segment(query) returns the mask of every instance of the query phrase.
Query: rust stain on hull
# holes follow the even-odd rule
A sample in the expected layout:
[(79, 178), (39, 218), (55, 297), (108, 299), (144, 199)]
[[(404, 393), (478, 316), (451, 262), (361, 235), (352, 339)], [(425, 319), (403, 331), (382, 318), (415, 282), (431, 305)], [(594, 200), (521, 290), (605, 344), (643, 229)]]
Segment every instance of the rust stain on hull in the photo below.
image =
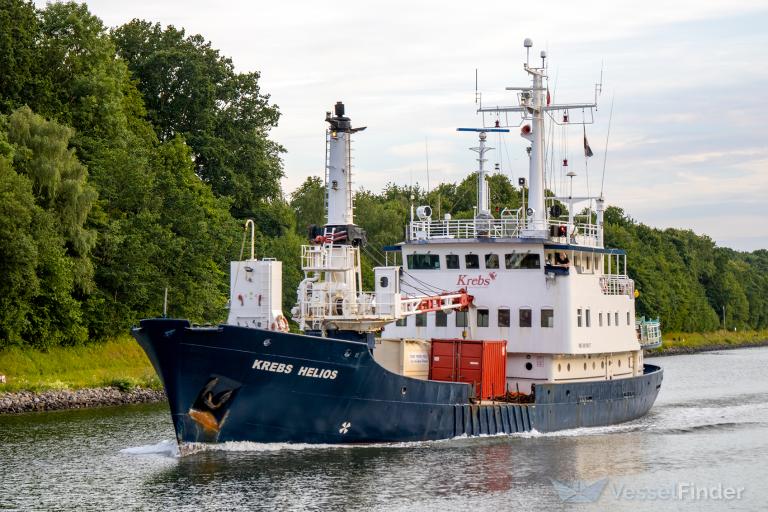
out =
[(189, 417), (193, 420), (205, 430), (209, 432), (218, 433), (221, 427), (215, 417), (209, 412), (205, 411), (201, 411), (194, 409), (190, 409), (188, 413)]

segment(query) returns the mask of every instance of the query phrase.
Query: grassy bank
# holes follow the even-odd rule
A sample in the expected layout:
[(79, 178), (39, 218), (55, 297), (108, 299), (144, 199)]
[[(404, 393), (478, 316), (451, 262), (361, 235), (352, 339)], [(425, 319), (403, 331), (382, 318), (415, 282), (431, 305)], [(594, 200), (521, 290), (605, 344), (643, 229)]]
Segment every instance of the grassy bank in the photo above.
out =
[(127, 336), (101, 344), (90, 344), (81, 346), (53, 348), (44, 352), (30, 349), (12, 348), (0, 352), (0, 373), (6, 376), (7, 382), (0, 385), (0, 391), (41, 391), (63, 389), (77, 389), (107, 386), (114, 386), (124, 390), (137, 386), (159, 389), (161, 385), (148, 359), (135, 340)]
[(727, 348), (733, 348), (764, 345), (768, 344), (768, 330), (750, 331), (725, 331), (721, 330), (707, 333), (663, 333), (663, 347), (649, 352), (653, 355), (659, 355), (681, 353), (686, 353)]

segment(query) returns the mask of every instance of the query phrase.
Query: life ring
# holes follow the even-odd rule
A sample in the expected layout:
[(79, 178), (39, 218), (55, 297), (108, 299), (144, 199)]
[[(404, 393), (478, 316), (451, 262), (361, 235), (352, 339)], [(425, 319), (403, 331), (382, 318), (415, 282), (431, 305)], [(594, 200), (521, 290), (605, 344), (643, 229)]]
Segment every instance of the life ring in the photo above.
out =
[(289, 329), (288, 320), (282, 315), (278, 315), (275, 322), (272, 325), (273, 330), (279, 330), (277, 331), (287, 332)]

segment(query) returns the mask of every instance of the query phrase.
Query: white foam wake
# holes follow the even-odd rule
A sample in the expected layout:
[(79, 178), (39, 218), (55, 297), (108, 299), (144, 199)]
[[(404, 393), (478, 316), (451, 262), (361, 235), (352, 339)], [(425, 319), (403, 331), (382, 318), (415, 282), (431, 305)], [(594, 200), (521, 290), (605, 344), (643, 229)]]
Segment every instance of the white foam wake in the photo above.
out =
[(121, 453), (131, 455), (156, 455), (168, 457), (180, 457), (180, 451), (177, 442), (174, 440), (164, 440), (155, 444), (125, 448), (119, 451)]

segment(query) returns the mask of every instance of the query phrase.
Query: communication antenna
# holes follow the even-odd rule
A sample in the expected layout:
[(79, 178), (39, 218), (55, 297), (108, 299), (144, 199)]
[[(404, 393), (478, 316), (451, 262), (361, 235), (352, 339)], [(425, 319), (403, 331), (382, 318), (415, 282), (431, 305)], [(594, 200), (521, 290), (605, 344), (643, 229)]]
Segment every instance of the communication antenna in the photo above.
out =
[(601, 199), (603, 197), (604, 181), (606, 168), (608, 147), (611, 125), (612, 119), (612, 115), (614, 103), (614, 96), (611, 99), (611, 105), (609, 114), (609, 118), (605, 144), (603, 165), (602, 174), (600, 194)]
[(524, 46), (526, 49), (526, 66), (530, 65), (529, 64), (530, 50), (533, 44), (531, 39), (529, 38), (525, 38), (524, 42)]

